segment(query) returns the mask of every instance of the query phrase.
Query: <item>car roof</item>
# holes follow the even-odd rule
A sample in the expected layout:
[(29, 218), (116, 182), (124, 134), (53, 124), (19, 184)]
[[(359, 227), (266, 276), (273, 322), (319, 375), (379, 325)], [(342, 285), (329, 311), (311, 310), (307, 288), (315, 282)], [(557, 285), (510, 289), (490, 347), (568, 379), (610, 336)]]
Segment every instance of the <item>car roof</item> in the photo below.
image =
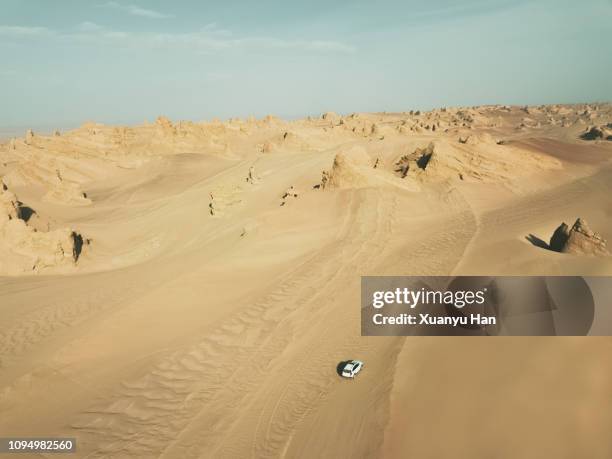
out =
[(362, 364), (364, 363), (358, 360), (350, 360), (352, 361), (347, 361), (344, 367), (344, 370), (351, 370), (358, 366), (364, 365)]

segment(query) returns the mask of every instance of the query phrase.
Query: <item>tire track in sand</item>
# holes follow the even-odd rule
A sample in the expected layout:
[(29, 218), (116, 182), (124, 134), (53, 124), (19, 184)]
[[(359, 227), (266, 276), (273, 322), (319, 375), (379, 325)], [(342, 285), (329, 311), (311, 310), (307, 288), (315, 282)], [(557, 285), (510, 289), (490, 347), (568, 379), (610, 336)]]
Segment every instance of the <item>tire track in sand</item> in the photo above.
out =
[[(255, 425), (252, 438), (250, 450), (256, 455), (266, 455), (281, 451), (287, 446), (286, 440), (308, 412), (329, 390), (328, 366), (325, 353), (316, 355), (312, 367), (304, 367), (304, 374), (294, 382), (287, 379), (279, 400), (278, 394), (266, 394), (263, 384), (269, 371), (283, 359), (283, 350), (299, 336), (304, 325), (314, 317), (321, 321), (328, 319), (324, 302), (316, 301), (325, 293), (342, 287), (350, 277), (360, 278), (357, 270), (374, 264), (377, 254), (383, 253), (386, 237), (381, 236), (381, 228), (392, 228), (393, 206), (383, 199), (355, 199), (357, 192), (352, 192), (351, 209), (336, 241), (322, 249), (287, 276), (269, 293), (253, 304), (233, 314), (191, 347), (166, 355), (150, 372), (135, 380), (125, 381), (112, 396), (101, 401), (74, 420), (72, 427), (78, 430), (82, 445), (91, 451), (89, 457), (122, 456), (177, 457), (192, 457), (205, 452), (216, 451), (218, 456), (232, 455), (232, 447), (225, 444), (226, 435), (239, 419), (243, 407), (260, 399), (259, 392), (264, 391), (264, 408)], [(337, 343), (343, 348), (356, 350), (360, 345), (358, 336)], [(438, 244), (455, 244), (456, 240), (440, 233)], [(315, 354), (317, 343), (316, 338), (302, 355)], [(319, 337), (324, 337), (333, 326), (331, 321)], [(231, 440), (245, 452), (250, 446)], [(321, 382), (311, 386), (302, 383), (309, 380)], [(373, 211), (377, 212), (377, 219), (371, 218)], [(299, 393), (299, 398), (285, 401)]]

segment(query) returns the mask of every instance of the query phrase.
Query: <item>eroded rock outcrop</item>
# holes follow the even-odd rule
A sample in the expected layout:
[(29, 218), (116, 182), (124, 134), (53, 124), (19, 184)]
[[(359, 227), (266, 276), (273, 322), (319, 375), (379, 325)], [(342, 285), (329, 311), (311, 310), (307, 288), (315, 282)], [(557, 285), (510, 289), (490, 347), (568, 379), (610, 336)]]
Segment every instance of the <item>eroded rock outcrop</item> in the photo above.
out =
[(396, 163), (397, 169), (395, 170), (401, 178), (405, 178), (411, 170), (417, 171), (426, 169), (434, 154), (434, 144), (430, 143), (426, 148), (418, 148), (411, 154), (402, 156)]
[(21, 211), (18, 200), (14, 194), (10, 192), (4, 182), (0, 179), (0, 225), (10, 220), (17, 219), (21, 218)]
[(580, 137), (584, 140), (605, 140), (612, 141), (612, 123), (608, 123), (610, 124), (599, 126), (593, 126), (587, 129)]
[(549, 246), (551, 250), (563, 253), (567, 253), (581, 255), (609, 255), (610, 253), (606, 246), (606, 241), (598, 234), (592, 231), (585, 220), (578, 218), (571, 228), (564, 222), (556, 229), (551, 238)]
[(321, 185), (321, 189), (332, 188), (347, 188), (367, 186), (371, 184), (371, 177), (373, 169), (372, 159), (362, 147), (354, 147), (348, 150), (340, 152), (335, 156), (333, 165), (331, 171), (324, 171), (322, 176)]
[[(450, 141), (443, 138), (434, 140), (422, 147), (416, 149), (399, 157), (396, 161), (395, 173), (401, 178), (411, 178), (421, 182), (435, 182), (454, 181), (508, 183), (538, 170), (549, 169), (558, 169), (562, 167), (561, 162), (549, 156), (538, 154), (516, 147), (498, 144), (492, 137), (487, 140), (480, 139), (480, 143), (470, 144), (467, 138), (462, 139), (467, 143)], [(521, 168), (515, 167), (518, 162), (525, 166)]]
[(35, 228), (28, 225), (20, 203), (14, 194), (10, 192), (4, 183), (0, 181), (0, 275), (10, 275), (37, 272), (46, 268), (73, 265), (79, 258), (85, 241), (81, 235), (69, 228), (58, 229), (51, 231), (39, 231)]

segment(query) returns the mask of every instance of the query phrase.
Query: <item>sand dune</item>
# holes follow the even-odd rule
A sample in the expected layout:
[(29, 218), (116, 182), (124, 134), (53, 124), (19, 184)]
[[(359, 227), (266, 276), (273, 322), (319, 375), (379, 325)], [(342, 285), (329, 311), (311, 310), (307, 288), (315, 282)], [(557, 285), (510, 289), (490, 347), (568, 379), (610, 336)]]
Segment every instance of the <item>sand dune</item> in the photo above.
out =
[[(76, 130), (43, 137), (34, 132), (0, 145), (0, 234), (0, 429), (4, 436), (77, 436), (79, 457), (470, 457), (608, 457), (612, 456), (611, 338), (519, 338), (489, 339), (360, 337), (360, 275), (547, 274), (612, 275), (612, 256), (562, 253), (537, 246), (537, 240), (547, 241), (561, 222), (584, 218), (601, 239), (612, 240), (612, 143), (604, 136), (583, 134), (612, 122), (611, 104), (530, 107), (494, 106), (437, 109), (429, 112), (336, 114), (294, 121), (274, 118), (202, 122), (175, 122), (163, 117), (140, 126), (122, 127), (88, 123)], [(366, 361), (366, 368), (356, 381), (340, 380), (335, 365), (349, 357)]]

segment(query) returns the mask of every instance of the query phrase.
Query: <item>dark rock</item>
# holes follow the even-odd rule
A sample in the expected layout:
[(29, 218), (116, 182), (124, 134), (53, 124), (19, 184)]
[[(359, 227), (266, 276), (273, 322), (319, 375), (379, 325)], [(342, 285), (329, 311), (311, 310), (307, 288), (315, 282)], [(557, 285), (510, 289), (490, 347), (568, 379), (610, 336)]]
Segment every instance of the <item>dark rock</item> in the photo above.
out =
[(563, 222), (554, 232), (550, 240), (549, 246), (552, 251), (562, 252), (566, 244), (569, 237), (569, 228), (567, 224)]
[(612, 140), (612, 131), (611, 133), (612, 127), (610, 122), (609, 124), (600, 126), (594, 126), (586, 130), (580, 137), (584, 140), (608, 140), (608, 141)]
[(595, 126), (593, 126), (580, 136), (584, 140), (597, 140), (602, 139), (604, 138), (604, 134), (603, 130)]

